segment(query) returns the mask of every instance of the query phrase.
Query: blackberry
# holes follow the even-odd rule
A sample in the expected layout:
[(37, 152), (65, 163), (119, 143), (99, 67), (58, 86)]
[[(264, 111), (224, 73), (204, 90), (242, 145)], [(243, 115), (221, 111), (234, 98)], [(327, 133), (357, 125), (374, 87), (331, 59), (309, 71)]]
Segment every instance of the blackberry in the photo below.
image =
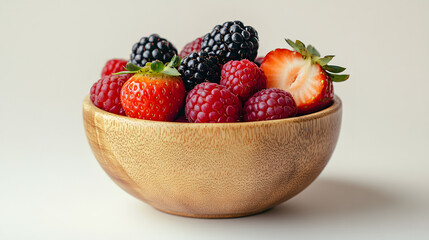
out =
[(241, 21), (236, 21), (232, 22), (230, 21), (223, 24), (215, 26), (211, 33), (207, 33), (204, 37), (201, 46), (202, 51), (218, 55), (222, 65), (223, 64), (231, 60), (236, 60), (247, 59), (252, 61), (256, 58), (259, 45), (258, 33), (253, 27), (244, 25)]
[(130, 62), (137, 66), (144, 67), (147, 62), (151, 62), (155, 60), (159, 60), (164, 63), (169, 62), (175, 54), (177, 56), (177, 51), (173, 44), (167, 40), (161, 37), (157, 34), (153, 34), (148, 37), (142, 37), (139, 42), (135, 43), (132, 48), (132, 52), (130, 58)]
[(178, 69), (181, 74), (182, 79), (185, 85), (186, 90), (189, 91), (193, 89), (196, 85), (205, 81), (220, 83), (220, 78), (221, 68), (217, 57), (212, 55), (205, 52), (192, 52), (187, 56), (183, 59)]

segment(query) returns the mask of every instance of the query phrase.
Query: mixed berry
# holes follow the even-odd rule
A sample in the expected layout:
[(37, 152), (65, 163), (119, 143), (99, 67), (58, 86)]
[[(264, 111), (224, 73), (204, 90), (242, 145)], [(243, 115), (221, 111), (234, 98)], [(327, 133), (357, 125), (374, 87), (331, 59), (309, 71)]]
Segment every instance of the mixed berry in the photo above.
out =
[(100, 80), (93, 84), (90, 91), (90, 100), (99, 108), (112, 113), (145, 120), (208, 123), (261, 121), (288, 118), (317, 112), (331, 105), (334, 99), (333, 82), (340, 82), (348, 79), (349, 75), (340, 74), (345, 68), (328, 64), (334, 56), (330, 55), (322, 57), (312, 45), (306, 45), (298, 40), (294, 42), (286, 39), (292, 50), (279, 48), (271, 51), (265, 56), (258, 58), (259, 38), (257, 31), (252, 26), (245, 26), (241, 21), (230, 21), (214, 27), (210, 32), (186, 44), (178, 56), (177, 51), (171, 42), (155, 34), (142, 38), (132, 46), (130, 60), (118, 59), (111, 59), (104, 66)]

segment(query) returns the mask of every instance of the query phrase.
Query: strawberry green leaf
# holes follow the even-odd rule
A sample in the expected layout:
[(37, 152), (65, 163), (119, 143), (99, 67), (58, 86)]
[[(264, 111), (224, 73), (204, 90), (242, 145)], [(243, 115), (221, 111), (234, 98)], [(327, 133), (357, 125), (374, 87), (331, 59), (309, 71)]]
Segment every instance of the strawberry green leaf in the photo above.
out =
[(174, 68), (166, 67), (165, 69), (160, 72), (162, 73), (173, 76), (179, 76), (181, 75), (179, 71), (178, 70)]
[(299, 53), (305, 58), (303, 59), (310, 58), (311, 58), (311, 54), (309, 52), (306, 48), (304, 43), (298, 40), (297, 39), (295, 44), (298, 46), (299, 50)]
[(299, 40), (296, 40), (296, 45), (301, 49), (305, 49), (306, 48), (304, 43)]
[(328, 73), (329, 76), (332, 81), (337, 82), (342, 82), (348, 79), (350, 75), (340, 75)]
[(289, 39), (285, 39), (286, 41), (295, 51), (300, 52), (300, 49), (297, 44), (296, 44), (292, 41)]
[(333, 58), (335, 56), (331, 55), (327, 55), (327, 56), (318, 59), (317, 62), (323, 67), (329, 63)]
[(138, 72), (140, 71), (120, 71), (122, 72), (112, 73), (112, 75), (130, 74), (133, 74)]
[(167, 67), (170, 67), (175, 68), (179, 66), (181, 62), (181, 58), (179, 56), (175, 55), (174, 56), (171, 60), (167, 65)]
[(310, 45), (309, 46), (308, 44), (307, 49), (311, 54), (315, 56), (320, 57), (320, 53), (318, 52), (314, 46)]
[(165, 66), (164, 65), (161, 61), (157, 60), (153, 62), (152, 62), (150, 66), (150, 69), (154, 72), (158, 73), (163, 71)]
[(323, 67), (325, 68), (324, 69), (330, 72), (335, 73), (339, 73), (343, 72), (346, 68), (341, 67), (339, 66), (331, 65), (327, 65)]
[(129, 61), (126, 65), (125, 69), (129, 71), (139, 71), (141, 68), (140, 67), (135, 65), (130, 62)]

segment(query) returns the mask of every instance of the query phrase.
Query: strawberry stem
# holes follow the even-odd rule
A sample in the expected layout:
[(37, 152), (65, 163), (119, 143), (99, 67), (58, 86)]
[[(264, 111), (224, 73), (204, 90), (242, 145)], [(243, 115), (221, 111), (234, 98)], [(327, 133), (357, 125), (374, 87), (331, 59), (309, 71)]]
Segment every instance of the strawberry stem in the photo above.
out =
[(311, 59), (311, 64), (319, 64), (326, 72), (332, 81), (336, 82), (340, 82), (344, 81), (348, 79), (350, 75), (346, 74), (340, 75), (334, 73), (339, 73), (343, 72), (346, 68), (338, 66), (332, 65), (327, 65), (334, 57), (334, 55), (327, 55), (323, 57), (319, 57), (321, 56), (314, 46), (310, 45), (309, 44), (306, 48), (304, 43), (298, 40), (294, 42), (289, 39), (285, 39), (288, 44), (296, 51), (302, 55), (304, 59)]
[(130, 62), (128, 62), (125, 68), (128, 71), (123, 71), (116, 73), (113, 74), (116, 75), (123, 74), (150, 73), (161, 73), (172, 76), (179, 76), (181, 75), (176, 68), (177, 67), (179, 66), (181, 62), (181, 58), (175, 55), (169, 63), (163, 64), (160, 60), (156, 60), (152, 62), (148, 62), (144, 67), (140, 67), (135, 65)]

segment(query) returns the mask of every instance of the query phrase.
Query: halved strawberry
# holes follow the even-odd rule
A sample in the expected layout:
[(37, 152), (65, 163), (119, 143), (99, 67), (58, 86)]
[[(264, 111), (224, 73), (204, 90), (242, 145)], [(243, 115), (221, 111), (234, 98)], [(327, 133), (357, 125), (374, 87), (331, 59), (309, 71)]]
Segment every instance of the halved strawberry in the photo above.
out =
[(305, 47), (303, 43), (298, 40), (295, 43), (287, 39), (288, 44), (296, 51), (285, 49), (277, 49), (270, 52), (266, 55), (260, 67), (264, 72), (267, 78), (267, 88), (278, 88), (291, 93), (297, 105), (299, 115), (315, 112), (325, 108), (332, 103), (334, 95), (332, 81), (343, 81), (348, 79), (349, 75), (337, 75), (332, 73), (338, 73), (345, 70), (345, 68), (326, 64), (335, 56), (326, 56), (321, 58), (319, 52), (312, 46)]

